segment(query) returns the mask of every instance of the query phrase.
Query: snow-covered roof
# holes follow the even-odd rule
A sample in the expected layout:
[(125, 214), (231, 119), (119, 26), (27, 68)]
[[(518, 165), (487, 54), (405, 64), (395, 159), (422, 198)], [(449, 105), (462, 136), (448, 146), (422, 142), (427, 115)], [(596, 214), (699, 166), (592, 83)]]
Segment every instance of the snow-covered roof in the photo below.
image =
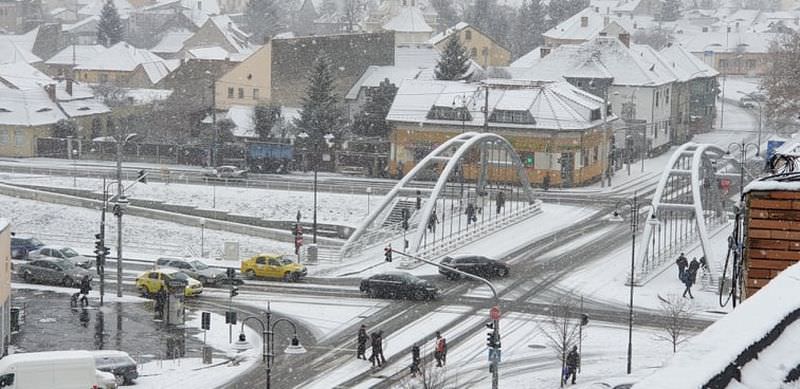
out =
[(136, 88), (125, 89), (125, 96), (132, 99), (135, 104), (148, 104), (153, 102), (166, 100), (173, 92), (173, 90), (167, 89), (158, 89)]
[(542, 47), (541, 46), (534, 49), (516, 60), (509, 65), (509, 67), (520, 68), (528, 68), (532, 67), (540, 61), (542, 57), (541, 52)]
[(434, 68), (441, 56), (439, 52), (435, 49), (433, 45), (427, 44), (411, 44), (409, 45), (401, 45), (395, 47), (395, 66), (402, 68)]
[(58, 80), (56, 83), (56, 100), (60, 102), (84, 99), (90, 99), (94, 98), (94, 91), (87, 85), (77, 81), (72, 81), (72, 93), (67, 93), (67, 87), (68, 81), (64, 80)]
[(67, 116), (71, 118), (106, 113), (111, 112), (111, 109), (101, 101), (91, 98), (93, 99), (81, 99), (59, 102), (58, 104)]
[[(255, 129), (254, 114), (255, 106), (250, 106), (232, 105), (229, 109), (225, 117), (231, 120), (235, 126), (231, 131), (234, 136), (238, 138), (246, 138), (257, 139), (259, 136)], [(299, 116), (299, 109), (290, 107), (281, 107), (281, 116), (285, 122), (290, 122)]]
[(447, 29), (446, 30), (435, 35), (428, 42), (435, 45), (441, 42), (447, 38), (454, 33), (457, 33), (470, 26), (467, 22), (459, 22), (454, 26)]
[(671, 81), (678, 81), (679, 77), (674, 67), (670, 64), (654, 49), (648, 45), (644, 45), (632, 44), (630, 47), (631, 51), (647, 64), (651, 64), (647, 71), (657, 74), (660, 79)]
[(52, 78), (25, 62), (15, 62), (13, 63), (0, 64), (0, 84), (6, 84), (16, 89), (29, 89), (40, 88), (46, 85), (56, 83)]
[(83, 19), (71, 24), (62, 24), (62, 32), (73, 32), (77, 30), (88, 28), (96, 28), (97, 25), (100, 19), (100, 17), (96, 15), (88, 16)]
[(194, 34), (190, 31), (186, 30), (181, 30), (177, 31), (171, 31), (167, 32), (155, 46), (149, 50), (159, 55), (159, 53), (172, 54), (180, 52), (183, 48), (184, 42)]
[(225, 15), (220, 15), (216, 16), (212, 16), (207, 23), (213, 23), (224, 36), (228, 43), (239, 52), (248, 51), (252, 51), (252, 50), (247, 41), (250, 35), (243, 31), (233, 22), (229, 16)]
[(208, 15), (217, 15), (221, 12), (219, 4), (217, 0), (181, 0), (181, 5), (188, 9), (200, 11)]
[(396, 86), (400, 84), (402, 80), (407, 78), (416, 79), (423, 70), (416, 68), (402, 68), (395, 66), (373, 66), (367, 67), (367, 69), (358, 81), (356, 81), (345, 97), (346, 100), (352, 100), (357, 98), (360, 90), (364, 88), (378, 87), (386, 78)]
[[(85, 5), (77, 11), (79, 15), (93, 16), (100, 16), (103, 8), (107, 0), (85, 0)], [(131, 12), (134, 11), (134, 7), (126, 0), (113, 0), (113, 4), (114, 4), (120, 17), (124, 19), (128, 17)]]
[(0, 125), (36, 126), (53, 124), (66, 117), (56, 104), (49, 98), (47, 92), (42, 88), (35, 88), (31, 89), (20, 90), (12, 89), (0, 89)]
[(682, 47), (677, 45), (671, 45), (661, 50), (659, 53), (664, 60), (671, 66), (678, 79), (683, 82), (697, 78), (713, 77), (718, 75), (719, 73), (696, 56), (692, 54)]
[[(515, 80), (486, 80), (489, 86), (489, 109), (490, 115), (496, 110), (527, 111), (536, 122), (528, 124), (490, 122), (489, 127), (516, 128), (522, 130), (539, 129), (562, 130), (575, 130), (592, 128), (600, 124), (601, 119), (591, 120), (593, 110), (599, 110), (602, 106), (602, 99), (582, 91), (566, 82), (530, 82)], [(386, 119), (394, 122), (427, 123), (446, 125), (461, 125), (461, 120), (449, 120), (429, 119), (428, 114), (434, 106), (445, 108), (460, 108), (465, 106), (472, 117), (464, 122), (465, 126), (483, 126), (484, 89), (481, 84), (453, 81), (404, 79), (399, 86), (398, 92)]]
[[(706, 387), (711, 379), (731, 366), (737, 364), (737, 357), (754, 344), (762, 339), (784, 319), (800, 310), (800, 264), (794, 264), (783, 271), (755, 294), (745, 300), (735, 310), (723, 317), (689, 340), (663, 367), (634, 385), (632, 389), (665, 389)], [(790, 370), (800, 364), (800, 354), (796, 351), (800, 344), (800, 321), (794, 321), (787, 326), (766, 349), (758, 353), (758, 358), (736, 367), (741, 377), (738, 381), (734, 380), (728, 388), (774, 388), (783, 387), (782, 382)]]
[[(151, 82), (156, 83), (170, 72), (171, 68), (165, 60), (149, 51), (144, 49), (138, 49), (124, 42), (120, 42), (108, 48), (101, 45), (74, 45), (75, 55), (75, 69), (85, 70), (134, 71), (138, 66), (142, 66)], [(73, 46), (69, 46), (55, 55), (45, 63), (49, 65), (73, 65)]]
[(189, 9), (181, 12), (195, 27), (199, 28), (208, 21), (209, 15), (201, 11), (194, 9)]
[(0, 53), (4, 53), (0, 58), (0, 63), (8, 63), (19, 62), (34, 63), (41, 62), (42, 59), (32, 53), (32, 43), (28, 46), (27, 42), (18, 35), (0, 35)]
[(740, 51), (748, 53), (767, 53), (771, 43), (777, 39), (779, 35), (774, 33), (743, 31), (734, 31), (727, 33), (724, 31), (708, 32), (693, 34), (685, 34), (677, 36), (677, 40), (681, 46), (693, 53), (702, 53), (706, 51), (721, 52), (735, 52)]
[(432, 33), (433, 29), (427, 24), (421, 11), (416, 6), (405, 6), (400, 9), (396, 16), (391, 19), (382, 26), (383, 29), (388, 31), (405, 32), (423, 32)]
[(560, 45), (530, 68), (507, 68), (514, 78), (547, 81), (561, 81), (566, 73), (574, 77), (582, 75), (577, 70), (586, 69), (585, 77), (591, 77), (601, 74), (614, 76), (613, 85), (650, 86), (663, 85), (676, 79), (663, 69), (657, 60), (650, 55), (635, 52), (620, 42), (617, 38), (605, 37), (599, 37), (579, 45)]
[[(598, 34), (607, 28), (609, 23), (614, 22), (630, 33), (634, 30), (631, 25), (623, 18), (618, 18), (612, 15), (596, 12), (593, 7), (588, 7), (581, 11), (542, 34), (545, 38), (564, 40), (588, 40), (600, 35)], [(586, 25), (581, 24), (585, 17)]]

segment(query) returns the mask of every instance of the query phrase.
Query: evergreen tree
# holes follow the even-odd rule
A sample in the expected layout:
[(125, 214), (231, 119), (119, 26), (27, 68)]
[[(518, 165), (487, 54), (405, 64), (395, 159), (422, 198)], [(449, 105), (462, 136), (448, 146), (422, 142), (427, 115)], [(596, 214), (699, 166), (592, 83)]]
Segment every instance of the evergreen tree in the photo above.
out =
[(391, 130), (391, 126), (385, 121), (392, 103), (396, 95), (398, 88), (387, 79), (381, 82), (378, 88), (372, 93), (365, 106), (363, 111), (356, 116), (353, 127), (353, 132), (359, 135), (366, 136), (377, 136), (387, 138)]
[(527, 0), (521, 6), (514, 23), (512, 30), (512, 44), (511, 46), (513, 57), (518, 58), (530, 52), (530, 51), (543, 44), (543, 38), (542, 33), (545, 33), (546, 13), (541, 0)]
[(435, 78), (439, 80), (462, 80), (469, 77), (469, 55), (466, 48), (462, 45), (457, 34), (453, 34), (448, 41), (444, 51), (439, 60), (434, 71)]
[(102, 9), (97, 29), (97, 42), (107, 47), (109, 47), (123, 40), (123, 29), (122, 22), (115, 6), (112, 0), (107, 0)]
[(285, 12), (282, 7), (280, 0), (249, 0), (244, 13), (246, 24), (254, 42), (260, 44), (264, 42), (266, 38), (270, 38), (278, 33), (285, 28), (284, 21)]
[(560, 0), (558, 1), (551, 1), (548, 6), (548, 14), (550, 18), (550, 28), (568, 19), (589, 6), (591, 1), (587, 0)]
[(280, 106), (272, 104), (257, 104), (254, 109), (254, 116), (253, 118), (255, 130), (261, 140), (265, 140), (271, 137), (271, 131), (275, 124), (279, 122), (281, 114)]
[(465, 11), (465, 20), (470, 24), (489, 36), (502, 45), (508, 46), (509, 36), (509, 27), (512, 23), (515, 13), (515, 11), (509, 7), (502, 7), (497, 4), (497, 0), (477, 0)]
[(342, 120), (342, 114), (338, 104), (337, 97), (334, 93), (334, 79), (331, 65), (324, 55), (319, 55), (309, 75), (306, 95), (302, 100), (301, 112), (295, 123), (296, 127), (307, 134), (313, 145), (318, 146), (322, 144), (324, 135), (333, 134), (336, 139), (340, 139), (339, 133)]
[(452, 27), (460, 21), (458, 14), (453, 5), (452, 0), (431, 0), (431, 4), (435, 11), (437, 12), (439, 21), (438, 28), (441, 32), (448, 28)]
[(660, 20), (665, 21), (674, 21), (678, 20), (681, 16), (681, 0), (662, 0), (661, 7)]
[(52, 129), (53, 131), (53, 136), (56, 138), (62, 138), (73, 137), (77, 135), (77, 128), (74, 122), (70, 120), (65, 119), (61, 119), (54, 124)]

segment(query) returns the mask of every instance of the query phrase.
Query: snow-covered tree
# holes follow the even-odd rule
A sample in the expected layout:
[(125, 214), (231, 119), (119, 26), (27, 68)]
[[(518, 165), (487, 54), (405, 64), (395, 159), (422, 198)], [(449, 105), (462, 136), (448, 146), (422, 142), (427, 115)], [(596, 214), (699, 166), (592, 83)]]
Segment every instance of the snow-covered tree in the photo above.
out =
[(668, 30), (658, 27), (651, 30), (637, 30), (632, 36), (634, 43), (648, 45), (657, 50), (659, 50), (667, 46), (673, 39), (672, 35)]
[(267, 38), (269, 38), (280, 32), (285, 27), (284, 18), (286, 13), (282, 6), (282, 2), (278, 0), (249, 0), (244, 13), (246, 23), (249, 31), (252, 35), (253, 41), (260, 44)]
[(690, 321), (694, 313), (691, 303), (686, 299), (675, 294), (672, 294), (665, 298), (658, 296), (660, 303), (660, 309), (662, 317), (659, 321), (658, 325), (663, 331), (655, 336), (659, 339), (668, 341), (672, 344), (674, 354), (677, 350), (677, 346), (687, 340), (690, 334), (689, 327)]
[(542, 33), (546, 31), (546, 11), (541, 0), (526, 0), (521, 6), (516, 17), (512, 28), (511, 43), (511, 48), (513, 57), (518, 58), (528, 53), (543, 43), (543, 38)]
[(77, 133), (77, 129), (76, 125), (72, 120), (62, 119), (53, 124), (53, 136), (56, 138), (61, 138), (74, 137)]
[(97, 28), (97, 42), (107, 47), (109, 47), (123, 40), (123, 25), (116, 8), (112, 0), (107, 0), (102, 9)]
[(661, 4), (660, 20), (665, 21), (674, 21), (678, 20), (681, 16), (681, 0), (663, 0)]
[(783, 36), (779, 41), (774, 43), (771, 49), (772, 55), (768, 70), (762, 80), (761, 85), (767, 95), (767, 100), (764, 106), (764, 113), (767, 119), (777, 127), (782, 127), (788, 124), (797, 124), (800, 113), (800, 72), (800, 33), (791, 33)]
[(255, 130), (261, 140), (265, 140), (271, 137), (271, 132), (274, 125), (280, 121), (281, 111), (280, 106), (272, 104), (259, 104), (254, 107), (254, 114), (253, 119)]
[(314, 146), (318, 146), (322, 144), (324, 136), (328, 134), (334, 135), (335, 139), (340, 139), (340, 133), (342, 121), (342, 113), (338, 104), (338, 99), (334, 92), (334, 80), (332, 68), (329, 61), (325, 55), (319, 55), (309, 75), (306, 94), (303, 98), (299, 118), (296, 119), (295, 124), (299, 131), (305, 132)]
[(578, 317), (579, 313), (572, 302), (568, 297), (563, 297), (551, 305), (548, 315), (539, 326), (548, 346), (550, 347), (554, 357), (561, 362), (561, 367), (562, 371), (566, 364), (567, 356), (573, 346), (577, 346), (580, 340), (581, 332), (581, 323)]
[(365, 106), (363, 111), (356, 116), (353, 126), (353, 132), (358, 135), (367, 136), (376, 136), (388, 138), (391, 126), (385, 121), (392, 103), (396, 95), (398, 89), (388, 78), (381, 82), (379, 86), (370, 96)]
[(453, 0), (431, 0), (431, 5), (437, 13), (439, 22), (438, 27), (441, 32), (457, 24), (460, 20), (457, 12), (453, 5)]
[(439, 80), (461, 80), (466, 79), (469, 75), (469, 55), (466, 48), (462, 45), (457, 34), (454, 34), (448, 41), (434, 71), (435, 78)]
[(569, 18), (588, 7), (590, 4), (589, 0), (560, 0), (558, 1), (550, 1), (548, 7), (548, 14), (550, 18), (550, 25), (554, 26)]

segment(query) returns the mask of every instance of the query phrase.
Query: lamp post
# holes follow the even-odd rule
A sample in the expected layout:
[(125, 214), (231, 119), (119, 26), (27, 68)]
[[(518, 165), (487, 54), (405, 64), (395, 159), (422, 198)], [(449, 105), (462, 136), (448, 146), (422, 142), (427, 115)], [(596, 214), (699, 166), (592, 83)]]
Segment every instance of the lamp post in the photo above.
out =
[(278, 323), (285, 322), (292, 326), (293, 332), (293, 337), (290, 344), (284, 351), (287, 354), (301, 354), (306, 353), (306, 350), (300, 343), (297, 336), (297, 329), (295, 323), (290, 320), (285, 318), (281, 318), (271, 323), (271, 313), (269, 301), (267, 302), (266, 323), (258, 317), (254, 316), (245, 317), (242, 321), (239, 338), (234, 345), (235, 350), (243, 351), (251, 347), (248, 343), (244, 334), (244, 325), (246, 321), (253, 320), (257, 322), (261, 325), (262, 333), (262, 361), (266, 363), (266, 388), (270, 389), (271, 385), (271, 372), (275, 354), (274, 349), (274, 331), (275, 327)]
[(760, 148), (762, 143), (761, 144), (762, 128), (762, 107), (761, 96), (757, 96), (755, 92), (751, 92), (747, 93), (742, 91), (738, 91), (736, 92), (751, 98), (755, 102), (757, 103), (759, 108), (758, 127), (758, 134), (757, 141), (756, 145)]
[(204, 231), (206, 222), (205, 218), (200, 219), (201, 235), (201, 257), (205, 258), (204, 243)]
[(77, 176), (76, 163), (78, 156), (78, 151), (77, 149), (73, 149), (71, 150), (72, 156), (73, 178), (73, 187), (77, 187)]
[(733, 143), (729, 144), (727, 150), (726, 155), (729, 156), (733, 152), (739, 152), (740, 154), (740, 200), (743, 196), (744, 178), (744, 165), (747, 158), (747, 152), (748, 148), (754, 148), (756, 157), (758, 157), (760, 152), (759, 145), (751, 143), (748, 143), (743, 140), (741, 143)]
[[(631, 249), (630, 277), (629, 282), (629, 324), (627, 352), (627, 374), (631, 374), (632, 368), (632, 339), (633, 317), (633, 306), (635, 275), (635, 258), (636, 236), (638, 232), (638, 217), (641, 207), (636, 191), (631, 200), (621, 200), (616, 203), (613, 215), (609, 220), (619, 222), (624, 221), (620, 214), (619, 209), (621, 206), (627, 204), (630, 209)], [(646, 222), (652, 224), (659, 224), (656, 214), (656, 210), (653, 209), (652, 217)], [(644, 206), (648, 208), (653, 206)]]
[(372, 188), (371, 187), (367, 187), (366, 189), (367, 197), (367, 215), (371, 214), (370, 213), (370, 196), (372, 192)]

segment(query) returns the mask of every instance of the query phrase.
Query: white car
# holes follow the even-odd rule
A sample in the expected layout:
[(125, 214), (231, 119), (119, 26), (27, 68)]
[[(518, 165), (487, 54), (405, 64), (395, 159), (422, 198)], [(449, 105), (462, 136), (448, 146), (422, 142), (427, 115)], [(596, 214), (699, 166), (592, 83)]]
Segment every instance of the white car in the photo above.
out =
[(210, 178), (225, 179), (243, 179), (247, 177), (247, 170), (239, 168), (235, 166), (220, 166), (216, 168), (208, 170), (204, 173), (205, 176)]
[(41, 248), (28, 253), (28, 258), (31, 260), (51, 258), (65, 259), (71, 262), (76, 266), (86, 269), (91, 268), (95, 263), (95, 259), (80, 255), (80, 254), (73, 249), (68, 247), (45, 246)]

